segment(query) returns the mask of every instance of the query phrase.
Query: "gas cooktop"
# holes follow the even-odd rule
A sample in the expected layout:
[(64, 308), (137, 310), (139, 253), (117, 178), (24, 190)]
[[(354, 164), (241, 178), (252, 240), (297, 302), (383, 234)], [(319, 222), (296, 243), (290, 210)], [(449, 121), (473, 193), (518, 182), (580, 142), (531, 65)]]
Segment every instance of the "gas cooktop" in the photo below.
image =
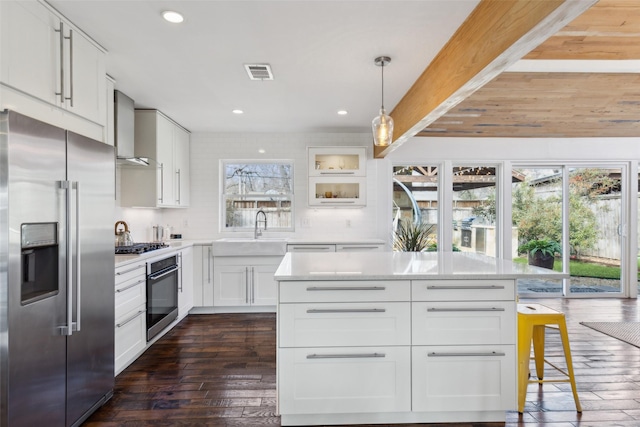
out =
[(140, 254), (151, 251), (164, 248), (169, 247), (169, 245), (165, 243), (159, 242), (154, 242), (150, 243), (136, 243), (132, 245), (122, 246), (115, 246), (115, 254)]

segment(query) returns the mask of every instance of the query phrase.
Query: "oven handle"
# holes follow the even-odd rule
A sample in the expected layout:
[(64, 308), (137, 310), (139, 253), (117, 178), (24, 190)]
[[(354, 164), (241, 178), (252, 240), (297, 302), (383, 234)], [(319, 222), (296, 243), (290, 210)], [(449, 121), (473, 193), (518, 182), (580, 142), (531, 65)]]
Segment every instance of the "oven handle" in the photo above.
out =
[(174, 265), (168, 270), (161, 271), (157, 273), (152, 274), (148, 276), (148, 280), (156, 280), (172, 273), (178, 270), (179, 266), (178, 265)]

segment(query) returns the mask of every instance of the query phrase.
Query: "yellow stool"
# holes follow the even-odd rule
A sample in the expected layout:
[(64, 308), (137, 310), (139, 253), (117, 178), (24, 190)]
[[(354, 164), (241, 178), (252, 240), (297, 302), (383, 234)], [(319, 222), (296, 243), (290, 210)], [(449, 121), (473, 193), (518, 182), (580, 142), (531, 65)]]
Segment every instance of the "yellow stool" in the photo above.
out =
[[(518, 412), (523, 413), (528, 383), (561, 382), (569, 382), (571, 385), (577, 412), (582, 412), (576, 388), (569, 343), (564, 313), (552, 309), (540, 304), (518, 304)], [(567, 371), (563, 370), (544, 359), (545, 329), (548, 325), (557, 325), (561, 338), (567, 367)], [(568, 378), (565, 379), (543, 380), (545, 362)], [(531, 346), (533, 340), (535, 364), (538, 380), (532, 380), (529, 370)]]

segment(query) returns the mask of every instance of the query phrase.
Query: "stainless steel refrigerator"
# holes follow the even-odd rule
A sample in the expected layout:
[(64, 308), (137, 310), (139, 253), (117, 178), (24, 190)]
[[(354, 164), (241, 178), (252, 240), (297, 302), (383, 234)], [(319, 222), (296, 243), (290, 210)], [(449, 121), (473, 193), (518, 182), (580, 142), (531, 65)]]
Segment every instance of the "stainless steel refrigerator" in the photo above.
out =
[(112, 396), (114, 383), (114, 255), (112, 230), (114, 202), (114, 147), (12, 112), (0, 112), (0, 426), (72, 426), (81, 424), (90, 414)]

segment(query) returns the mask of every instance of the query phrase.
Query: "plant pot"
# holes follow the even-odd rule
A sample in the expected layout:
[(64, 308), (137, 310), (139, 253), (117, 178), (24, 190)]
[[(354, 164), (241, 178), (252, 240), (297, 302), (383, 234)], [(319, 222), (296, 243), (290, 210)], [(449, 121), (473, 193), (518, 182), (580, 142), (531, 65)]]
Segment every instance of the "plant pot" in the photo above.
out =
[(535, 254), (529, 253), (528, 256), (528, 264), (531, 265), (540, 267), (548, 269), (553, 269), (555, 259), (553, 255), (545, 255), (540, 252), (536, 252)]

